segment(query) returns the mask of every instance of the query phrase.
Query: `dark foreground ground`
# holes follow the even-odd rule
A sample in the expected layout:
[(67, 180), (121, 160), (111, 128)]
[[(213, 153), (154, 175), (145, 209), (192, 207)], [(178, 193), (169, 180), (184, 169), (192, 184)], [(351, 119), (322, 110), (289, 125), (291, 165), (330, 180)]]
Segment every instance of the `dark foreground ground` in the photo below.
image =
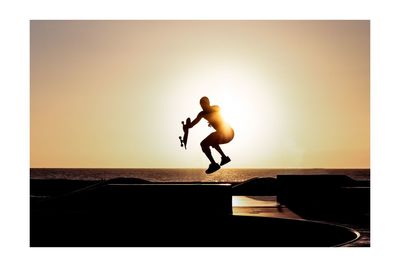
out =
[(30, 238), (31, 246), (161, 246), (244, 246), (295, 247), (306, 246), (310, 247), (331, 246), (369, 246), (369, 183), (356, 181), (344, 176), (299, 176), (287, 175), (276, 178), (255, 178), (240, 184), (194, 183), (154, 184), (141, 179), (119, 178), (106, 181), (31, 180), (31, 205)]

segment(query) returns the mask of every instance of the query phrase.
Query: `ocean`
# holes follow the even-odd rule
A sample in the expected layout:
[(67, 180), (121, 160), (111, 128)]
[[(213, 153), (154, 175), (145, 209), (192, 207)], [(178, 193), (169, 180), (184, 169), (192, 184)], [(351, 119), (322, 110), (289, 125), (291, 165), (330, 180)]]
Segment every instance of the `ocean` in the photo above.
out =
[(151, 182), (234, 182), (240, 182), (257, 177), (271, 177), (275, 178), (279, 174), (340, 174), (347, 175), (356, 180), (370, 180), (370, 169), (236, 169), (224, 168), (210, 175), (205, 174), (203, 169), (161, 169), (117, 168), (87, 168), (83, 169), (77, 168), (30, 168), (30, 179), (59, 179), (82, 180), (105, 180), (122, 177), (129, 178), (139, 178), (147, 180)]

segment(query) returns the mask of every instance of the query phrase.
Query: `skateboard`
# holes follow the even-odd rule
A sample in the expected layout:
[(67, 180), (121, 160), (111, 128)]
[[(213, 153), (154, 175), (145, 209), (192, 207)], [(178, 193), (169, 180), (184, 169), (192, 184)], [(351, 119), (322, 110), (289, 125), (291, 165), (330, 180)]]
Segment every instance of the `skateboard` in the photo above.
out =
[(180, 144), (181, 142), (181, 147), (183, 147), (184, 146), (186, 150), (186, 148), (188, 137), (189, 129), (188, 125), (189, 126), (191, 122), (191, 119), (189, 118), (186, 119), (186, 125), (183, 121), (181, 122), (183, 127), (184, 135), (182, 139), (182, 136), (179, 136)]

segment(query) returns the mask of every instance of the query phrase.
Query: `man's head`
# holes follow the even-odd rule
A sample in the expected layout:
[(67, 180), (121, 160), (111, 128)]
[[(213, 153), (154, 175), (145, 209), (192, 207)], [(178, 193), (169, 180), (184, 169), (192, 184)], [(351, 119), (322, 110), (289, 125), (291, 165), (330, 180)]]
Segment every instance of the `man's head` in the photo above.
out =
[(203, 110), (205, 110), (209, 108), (210, 106), (210, 101), (209, 101), (208, 97), (205, 96), (200, 99), (200, 104)]

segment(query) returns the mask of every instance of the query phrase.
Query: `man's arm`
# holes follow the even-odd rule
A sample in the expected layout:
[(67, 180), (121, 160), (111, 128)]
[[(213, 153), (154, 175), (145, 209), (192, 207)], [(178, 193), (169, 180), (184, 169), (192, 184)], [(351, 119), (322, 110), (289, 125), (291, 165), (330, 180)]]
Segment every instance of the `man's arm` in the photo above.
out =
[(201, 111), (194, 120), (190, 123), (189, 128), (191, 128), (197, 124), (203, 117), (203, 115)]

